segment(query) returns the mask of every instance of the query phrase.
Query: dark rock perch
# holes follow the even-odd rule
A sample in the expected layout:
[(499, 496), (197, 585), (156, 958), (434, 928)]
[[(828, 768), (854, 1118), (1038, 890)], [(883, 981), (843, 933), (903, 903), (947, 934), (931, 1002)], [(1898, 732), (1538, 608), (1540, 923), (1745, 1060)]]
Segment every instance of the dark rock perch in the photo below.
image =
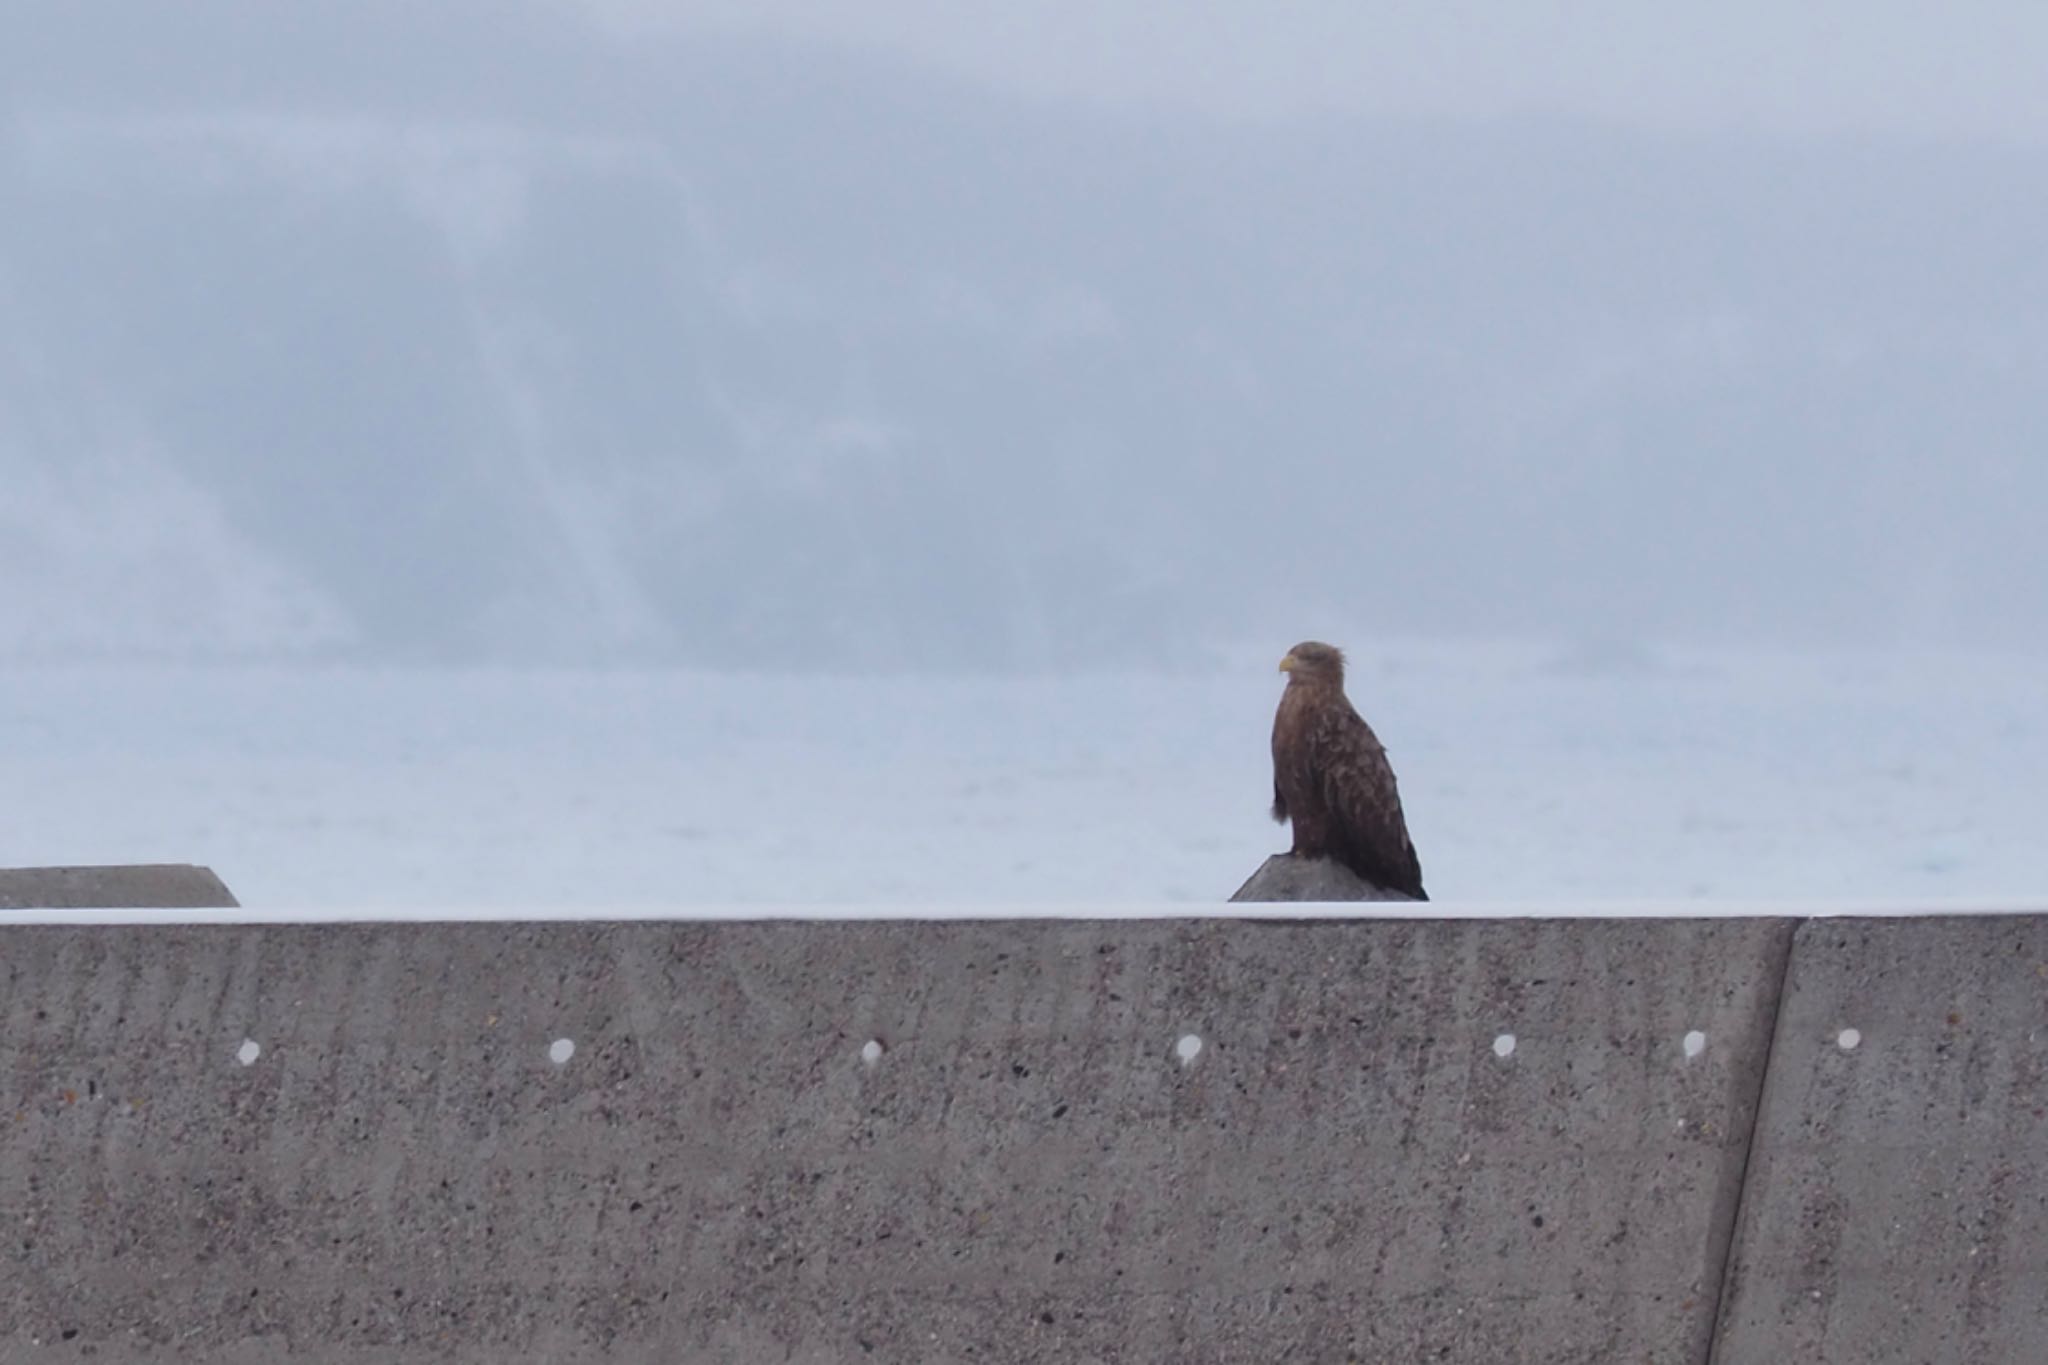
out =
[(236, 908), (239, 903), (210, 868), (174, 864), (0, 869), (0, 911), (29, 909), (124, 908)]
[(1412, 902), (1412, 897), (1376, 886), (1334, 860), (1298, 858), (1291, 854), (1276, 854), (1270, 857), (1230, 898), (1231, 902), (1288, 902), (1307, 901)]

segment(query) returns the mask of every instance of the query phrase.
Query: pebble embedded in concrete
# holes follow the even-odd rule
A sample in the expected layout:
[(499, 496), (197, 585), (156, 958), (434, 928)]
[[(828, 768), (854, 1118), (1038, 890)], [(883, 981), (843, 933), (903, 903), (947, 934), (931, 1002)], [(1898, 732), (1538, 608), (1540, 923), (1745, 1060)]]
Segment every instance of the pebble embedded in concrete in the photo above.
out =
[(565, 1064), (573, 1057), (575, 1050), (575, 1045), (573, 1041), (567, 1038), (561, 1038), (554, 1041), (550, 1046), (548, 1055), (551, 1061), (558, 1065)]
[(1698, 1057), (1704, 1051), (1707, 1041), (1705, 1033), (1697, 1029), (1689, 1032), (1684, 1036), (1683, 1043), (1684, 1055), (1688, 1058)]
[(253, 1040), (245, 1039), (238, 1050), (236, 1056), (239, 1063), (246, 1067), (254, 1064), (261, 1055), (261, 1046)]
[(866, 1066), (873, 1066), (878, 1063), (884, 1052), (884, 1048), (878, 1040), (870, 1039), (860, 1050), (860, 1059)]
[(1497, 1036), (1492, 1045), (1495, 1056), (1505, 1059), (1513, 1054), (1517, 1046), (1516, 1036), (1510, 1032), (1504, 1032)]
[(1843, 1029), (1839, 1034), (1836, 1041), (1839, 1047), (1845, 1051), (1853, 1050), (1859, 1046), (1862, 1039), (1859, 1029), (1851, 1027)]
[(1183, 1066), (1191, 1065), (1203, 1049), (1203, 1040), (1197, 1035), (1191, 1033), (1182, 1036), (1178, 1041), (1175, 1049), (1176, 1055)]

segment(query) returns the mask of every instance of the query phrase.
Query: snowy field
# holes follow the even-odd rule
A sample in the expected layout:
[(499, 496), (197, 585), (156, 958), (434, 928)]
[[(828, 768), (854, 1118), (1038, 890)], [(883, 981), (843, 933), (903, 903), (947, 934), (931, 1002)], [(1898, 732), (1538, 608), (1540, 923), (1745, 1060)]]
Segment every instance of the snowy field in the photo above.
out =
[[(159, 861), (210, 863), (250, 907), (372, 909), (582, 906), (1219, 903), (1287, 836), (1269, 820), (1268, 726), (1282, 681), (1265, 658), (1207, 676), (1030, 679), (753, 677), (688, 673), (389, 672), (144, 669), (13, 670), (0, 677), (0, 865)], [(2018, 655), (1772, 654), (1682, 650), (1572, 658), (1547, 645), (1404, 644), (1354, 652), (1349, 692), (1391, 748), (1429, 887), (1438, 900), (1576, 904), (1627, 901), (2048, 901), (2048, 659)]]

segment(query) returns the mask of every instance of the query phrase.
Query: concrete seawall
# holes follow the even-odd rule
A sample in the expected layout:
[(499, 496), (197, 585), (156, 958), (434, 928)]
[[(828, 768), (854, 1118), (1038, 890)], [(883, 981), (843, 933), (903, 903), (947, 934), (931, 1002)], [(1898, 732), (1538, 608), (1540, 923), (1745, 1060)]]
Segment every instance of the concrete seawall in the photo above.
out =
[(1903, 1362), (2048, 1362), (2048, 917), (1960, 919), (1808, 921), (1798, 930), (1769, 1064), (1768, 1085), (1744, 1196), (1715, 1365), (1759, 1365), (1784, 1361)]
[(2043, 1281), (2048, 920), (1288, 920), (0, 925), (0, 1360), (727, 1361), (1962, 1361), (2048, 1358)]
[(237, 907), (237, 901), (211, 869), (187, 864), (149, 864), (145, 865), (0, 868), (0, 911), (33, 908), (212, 908)]

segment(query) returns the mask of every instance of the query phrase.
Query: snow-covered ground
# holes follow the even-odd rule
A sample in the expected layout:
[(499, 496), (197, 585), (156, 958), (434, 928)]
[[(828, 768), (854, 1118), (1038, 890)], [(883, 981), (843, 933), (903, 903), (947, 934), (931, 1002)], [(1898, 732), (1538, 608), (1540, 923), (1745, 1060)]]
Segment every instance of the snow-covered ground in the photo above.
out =
[[(75, 669), (0, 674), (0, 865), (169, 860), (211, 863), (251, 907), (412, 907), (1221, 902), (1286, 835), (1268, 820), (1267, 726), (1282, 682), (1266, 658), (1214, 676), (1028, 679), (752, 677), (710, 674)], [(2021, 655), (1775, 654), (1689, 649), (1576, 653), (1538, 645), (1407, 643), (1354, 651), (1350, 692), (1391, 748), (1429, 885), (1437, 899), (1583, 904), (1608, 900), (2048, 900), (2048, 659)]]

